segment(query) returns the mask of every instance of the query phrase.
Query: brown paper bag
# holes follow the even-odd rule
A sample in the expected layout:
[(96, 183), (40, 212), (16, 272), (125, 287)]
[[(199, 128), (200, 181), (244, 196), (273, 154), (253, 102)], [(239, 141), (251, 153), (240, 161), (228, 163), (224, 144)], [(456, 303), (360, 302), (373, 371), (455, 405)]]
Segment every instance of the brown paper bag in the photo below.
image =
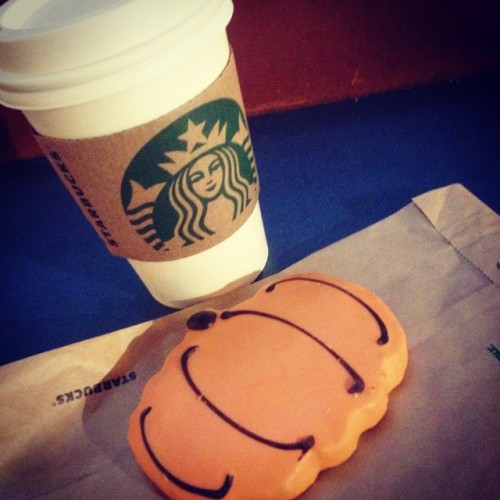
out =
[[(391, 306), (406, 330), (410, 350), (409, 367), (403, 384), (391, 394), (388, 412), (379, 425), (364, 434), (353, 457), (339, 467), (323, 472), (303, 497), (308, 499), (499, 498), (500, 431), (498, 424), (498, 368), (500, 352), (500, 273), (497, 262), (500, 258), (500, 217), (458, 184), (424, 194), (392, 216), (318, 252), (291, 267), (290, 271), (318, 272), (353, 280), (379, 294)], [(126, 436), (129, 417), (148, 378), (158, 370), (169, 350), (183, 337), (185, 319), (196, 310), (207, 307), (226, 308), (252, 295), (262, 282), (209, 303), (159, 319), (0, 367), (0, 497), (57, 499), (162, 498), (138, 468), (127, 445)]]

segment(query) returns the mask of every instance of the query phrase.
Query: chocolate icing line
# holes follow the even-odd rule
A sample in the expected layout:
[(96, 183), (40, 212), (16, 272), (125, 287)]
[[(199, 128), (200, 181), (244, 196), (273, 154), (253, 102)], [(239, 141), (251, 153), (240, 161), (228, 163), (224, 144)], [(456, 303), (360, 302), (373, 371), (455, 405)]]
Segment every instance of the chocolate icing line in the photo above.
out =
[(195, 486), (184, 481), (176, 476), (163, 465), (155, 455), (147, 438), (145, 427), (146, 418), (152, 410), (151, 405), (142, 411), (140, 415), (140, 426), (142, 439), (147, 452), (156, 467), (173, 483), (177, 486), (191, 493), (209, 498), (216, 499), (224, 498), (232, 486), (233, 476), (227, 474), (221, 487), (217, 489), (211, 489)]
[(263, 444), (282, 450), (302, 450), (300, 458), (313, 446), (315, 441), (312, 435), (298, 441), (288, 443), (276, 441), (263, 437), (244, 427), (232, 419), (220, 409), (203, 394), (194, 381), (189, 371), (188, 361), (191, 356), (198, 348), (198, 346), (191, 346), (185, 350), (181, 358), (181, 361), (183, 373), (189, 385), (193, 391), (200, 399), (206, 405), (220, 418), (239, 432)]
[(321, 340), (308, 331), (292, 322), (283, 318), (262, 311), (246, 310), (232, 310), (230, 311), (224, 311), (221, 315), (221, 319), (225, 320), (240, 315), (254, 315), (281, 322), (297, 330), (315, 342), (324, 349), (337, 360), (342, 367), (346, 370), (353, 379), (354, 383), (348, 390), (349, 394), (360, 393), (364, 390), (365, 385), (362, 378), (354, 369), (351, 365), (336, 352)]
[(187, 321), (187, 327), (191, 330), (204, 330), (210, 328), (215, 322), (217, 318), (216, 312), (211, 310), (202, 310), (190, 316)]
[(367, 310), (377, 323), (380, 330), (380, 336), (377, 340), (378, 345), (383, 345), (388, 343), (389, 339), (387, 327), (378, 314), (364, 301), (356, 295), (340, 286), (320, 279), (302, 276), (298, 276), (296, 277), (285, 278), (270, 285), (266, 290), (266, 292), (270, 292), (274, 290), (277, 285), (282, 283), (294, 281), (307, 281), (315, 283), (319, 283), (338, 290), (352, 298)]

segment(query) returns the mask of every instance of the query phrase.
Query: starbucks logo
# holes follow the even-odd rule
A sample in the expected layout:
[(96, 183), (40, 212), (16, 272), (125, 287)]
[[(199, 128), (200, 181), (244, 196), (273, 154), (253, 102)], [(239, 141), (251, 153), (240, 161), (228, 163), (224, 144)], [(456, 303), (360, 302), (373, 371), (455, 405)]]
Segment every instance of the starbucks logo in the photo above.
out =
[(244, 114), (237, 102), (230, 99), (220, 99), (205, 104), (191, 111), (168, 126), (151, 139), (135, 156), (125, 171), (121, 188), (121, 200), (128, 220), (146, 243), (159, 252), (171, 252), (187, 246), (204, 244), (223, 233), (250, 209), (257, 196), (257, 173), (248, 128)]

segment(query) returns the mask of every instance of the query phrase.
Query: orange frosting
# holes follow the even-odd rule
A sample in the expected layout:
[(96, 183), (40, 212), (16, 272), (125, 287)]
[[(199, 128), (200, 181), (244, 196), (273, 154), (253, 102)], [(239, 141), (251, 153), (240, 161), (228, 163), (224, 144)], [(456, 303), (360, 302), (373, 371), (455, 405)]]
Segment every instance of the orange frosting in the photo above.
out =
[(202, 311), (188, 319), (188, 331), (183, 341), (170, 352), (161, 370), (148, 381), (139, 404), (131, 417), (128, 438), (136, 460), (152, 481), (169, 497), (190, 499), (215, 498), (287, 499), (296, 497), (312, 484), (320, 471), (343, 462), (355, 451), (360, 434), (377, 423), (386, 411), (389, 392), (401, 382), (407, 365), (407, 350), (404, 332), (389, 308), (374, 294), (353, 283), (320, 275), (304, 274), (277, 278), (273, 284), (261, 290), (252, 298), (226, 311)]

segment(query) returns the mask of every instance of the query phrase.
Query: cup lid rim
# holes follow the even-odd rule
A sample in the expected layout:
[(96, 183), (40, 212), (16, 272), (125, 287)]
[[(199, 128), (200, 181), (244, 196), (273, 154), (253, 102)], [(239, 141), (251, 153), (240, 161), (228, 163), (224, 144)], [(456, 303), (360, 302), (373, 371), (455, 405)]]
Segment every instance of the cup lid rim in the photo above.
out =
[[(109, 92), (110, 76), (128, 72), (138, 65), (143, 70), (148, 61), (157, 65), (160, 53), (163, 68), (176, 63), (180, 58), (188, 56), (194, 45), (200, 45), (226, 28), (232, 15), (233, 7), (231, 0), (131, 0), (95, 0), (90, 4), (97, 5), (95, 12), (71, 13), (69, 20), (64, 11), (59, 22), (53, 22), (47, 13), (51, 7), (57, 8), (69, 0), (43, 0), (37, 3), (39, 10), (45, 9), (44, 15), (33, 8), (32, 0), (10, 0), (0, 8), (0, 101), (8, 106), (23, 109), (44, 108), (54, 98), (47, 99), (48, 95), (60, 92), (65, 94), (65, 105), (69, 105), (68, 94), (75, 94), (74, 99), (81, 101), (82, 96), (77, 96), (79, 87), (92, 87), (96, 99)], [(70, 0), (69, 4), (82, 5), (86, 3), (80, 0)], [(149, 78), (152, 71), (143, 71), (144, 79)]]

